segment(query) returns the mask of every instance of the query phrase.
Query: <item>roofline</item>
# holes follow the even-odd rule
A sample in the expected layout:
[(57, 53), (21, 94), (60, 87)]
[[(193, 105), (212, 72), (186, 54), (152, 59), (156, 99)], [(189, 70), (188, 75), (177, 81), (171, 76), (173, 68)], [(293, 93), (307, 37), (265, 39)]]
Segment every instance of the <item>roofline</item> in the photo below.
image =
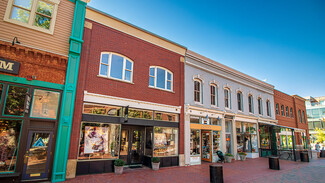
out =
[(145, 29), (139, 27), (135, 25), (118, 18), (114, 16), (102, 11), (88, 5), (87, 4), (86, 9), (89, 9), (101, 14), (105, 16), (107, 16), (115, 20), (123, 23), (127, 25), (142, 31), (156, 37), (164, 40), (170, 43), (178, 46), (183, 48), (187, 50), (187, 47), (186, 47), (182, 45), (172, 41), (168, 39), (151, 32)]
[(273, 89), (284, 94), (290, 96), (294, 98), (297, 98), (301, 100), (305, 101), (308, 100), (296, 94), (294, 95), (290, 95), (286, 93), (276, 89)]
[(274, 86), (270, 84), (253, 77), (243, 73), (235, 69), (229, 67), (225, 65), (211, 59), (197, 53), (193, 51), (187, 49), (186, 56), (190, 55), (190, 56), (200, 60), (206, 63), (212, 64), (217, 67), (231, 74), (238, 75), (245, 77), (254, 82), (256, 82), (270, 88), (274, 89)]

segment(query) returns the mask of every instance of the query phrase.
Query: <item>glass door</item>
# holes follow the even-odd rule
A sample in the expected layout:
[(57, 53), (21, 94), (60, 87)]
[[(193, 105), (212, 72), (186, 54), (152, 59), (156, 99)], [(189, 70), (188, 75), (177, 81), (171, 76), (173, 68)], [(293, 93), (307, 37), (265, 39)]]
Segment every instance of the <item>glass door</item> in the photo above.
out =
[(202, 151), (202, 157), (201, 157), (203, 161), (207, 161), (211, 162), (211, 131), (202, 131), (201, 134), (201, 140), (202, 140), (201, 142), (202, 146), (201, 145)]
[(121, 159), (125, 161), (127, 165), (136, 164), (142, 164), (142, 162), (144, 151), (144, 128), (138, 127), (132, 127), (124, 126), (123, 128), (122, 126), (121, 134), (122, 138), (121, 138), (120, 159)]
[(47, 178), (48, 177), (49, 169), (49, 165), (51, 152), (51, 148), (52, 132), (36, 131), (30, 131), (28, 137), (26, 152), (24, 158), (24, 168), (23, 170), (22, 179), (26, 180), (37, 179)]
[(131, 149), (130, 158), (130, 164), (140, 164), (142, 163), (141, 159), (142, 160), (143, 151), (142, 146), (143, 143), (142, 136), (143, 135), (141, 130), (137, 130), (136, 129), (132, 130), (132, 132), (131, 144), (132, 144), (130, 151)]

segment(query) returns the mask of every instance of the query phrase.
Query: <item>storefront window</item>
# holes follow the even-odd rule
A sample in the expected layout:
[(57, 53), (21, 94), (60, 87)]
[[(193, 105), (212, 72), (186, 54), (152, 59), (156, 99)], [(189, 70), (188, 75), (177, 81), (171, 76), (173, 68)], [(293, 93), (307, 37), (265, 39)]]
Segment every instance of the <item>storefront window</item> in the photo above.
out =
[(157, 157), (170, 156), (174, 156), (178, 155), (178, 129), (176, 128), (158, 127), (154, 127), (154, 156)]
[(165, 121), (172, 122), (178, 122), (178, 114), (169, 113), (159, 112), (155, 112), (155, 120)]
[(270, 135), (270, 127), (265, 125), (262, 125), (259, 127), (260, 131), (260, 141), (261, 149), (270, 149), (271, 144), (269, 143), (271, 142)]
[(291, 129), (285, 128), (281, 128), (281, 129), (277, 131), (280, 131), (276, 133), (277, 137), (278, 141), (277, 139), (278, 149), (284, 150), (289, 149), (293, 149), (293, 139)]
[(0, 173), (9, 172), (13, 172), (15, 169), (18, 150), (18, 146), (21, 129), (21, 125), (22, 125), (20, 120), (8, 120), (0, 119)]
[(191, 152), (190, 150), (191, 155), (200, 155), (200, 130), (192, 129), (191, 130), (191, 135), (190, 144)]
[(78, 160), (99, 159), (117, 159), (119, 152), (119, 145), (120, 137), (119, 139), (120, 129), (120, 125), (115, 124), (97, 123), (93, 123), (83, 122), (81, 129), (80, 142), (79, 151), (79, 155)]
[[(257, 152), (258, 145), (257, 142), (256, 124), (248, 123), (236, 122), (237, 142), (237, 151), (240, 152)], [(241, 129), (243, 130), (240, 130)]]
[(148, 119), (152, 120), (153, 118), (153, 111), (140, 110), (140, 109), (129, 108), (128, 113), (128, 117), (131, 118), (135, 118)]
[(146, 137), (145, 141), (146, 139), (145, 144), (146, 142), (145, 147), (145, 155), (149, 156), (151, 157), (152, 155), (153, 145), (152, 141), (153, 137), (153, 127), (146, 127)]
[(0, 84), (0, 102), (1, 104), (1, 99), (3, 88), (3, 84)]
[(221, 125), (221, 122), (220, 118), (210, 118), (210, 124), (213, 125)]
[(227, 120), (225, 123), (226, 139), (226, 153), (232, 153), (232, 139), (231, 135), (232, 137), (231, 133), (232, 129), (231, 125), (232, 121), (231, 120)]
[(122, 107), (114, 106), (105, 105), (91, 104), (84, 104), (83, 113), (86, 114), (106, 115), (111, 116), (121, 116), (122, 112)]
[(213, 154), (216, 154), (219, 149), (220, 151), (220, 132), (218, 131), (213, 131)]
[(200, 122), (200, 117), (196, 116), (190, 116), (190, 123), (195, 123), (199, 124)]
[(36, 89), (34, 90), (33, 99), (31, 113), (31, 117), (48, 118), (56, 119), (58, 110), (60, 94), (59, 92), (55, 92), (43, 90)]
[(24, 108), (26, 95), (28, 91), (28, 88), (15, 86), (9, 86), (7, 95), (6, 102), (4, 109), (4, 114), (6, 115), (23, 116), (24, 114)]

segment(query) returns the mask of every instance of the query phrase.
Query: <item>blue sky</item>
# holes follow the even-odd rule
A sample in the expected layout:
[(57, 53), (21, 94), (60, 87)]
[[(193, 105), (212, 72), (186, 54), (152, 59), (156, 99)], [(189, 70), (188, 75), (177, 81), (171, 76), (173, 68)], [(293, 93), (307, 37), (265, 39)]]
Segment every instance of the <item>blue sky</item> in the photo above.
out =
[(89, 5), (100, 10), (185, 46), (189, 49), (261, 80), (265, 80), (279, 90), (291, 95), (297, 94), (303, 97), (308, 96), (325, 96), (325, 0), (274, 0), (270, 1), (260, 0), (204, 0), (198, 1), (188, 0), (92, 0)]

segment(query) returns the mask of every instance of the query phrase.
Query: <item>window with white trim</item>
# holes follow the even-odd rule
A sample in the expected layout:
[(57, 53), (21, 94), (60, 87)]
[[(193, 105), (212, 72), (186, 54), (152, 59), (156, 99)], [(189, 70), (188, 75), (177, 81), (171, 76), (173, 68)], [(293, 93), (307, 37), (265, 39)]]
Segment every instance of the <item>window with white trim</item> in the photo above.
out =
[(238, 91), (240, 92), (237, 92), (237, 101), (238, 109), (239, 111), (243, 111), (243, 107), (242, 96), (242, 92)]
[(24, 26), (44, 32), (53, 34), (58, 5), (60, 2), (60, 0), (9, 0), (6, 11), (4, 20), (13, 23)]
[(166, 69), (161, 67), (155, 66), (150, 66), (149, 73), (149, 87), (157, 88), (172, 91), (173, 89), (173, 73)]
[(197, 79), (195, 80), (194, 81), (194, 101), (197, 102), (201, 103), (201, 81)]
[(104, 77), (116, 79), (129, 82), (132, 82), (133, 76), (133, 62), (129, 59), (126, 57), (118, 54), (106, 52), (102, 52), (101, 55), (99, 74), (99, 75)]
[(267, 112), (267, 116), (271, 116), (271, 107), (270, 102), (268, 99), (266, 102)]
[(293, 117), (293, 108), (290, 108), (290, 113), (292, 119)]
[(249, 111), (250, 113), (254, 113), (253, 106), (253, 97), (254, 96), (250, 95), (248, 97), (248, 103)]
[(212, 105), (216, 106), (217, 104), (217, 89), (216, 85), (212, 84), (210, 85), (211, 99), (211, 105)]
[(279, 115), (279, 104), (276, 104), (276, 114)]
[(303, 110), (302, 112), (303, 122), (306, 123), (305, 116), (305, 112)]
[(284, 107), (285, 106), (281, 105), (281, 115), (284, 116), (285, 116), (284, 111)]
[(225, 106), (226, 108), (230, 108), (230, 101), (231, 103), (230, 98), (230, 89), (226, 88), (224, 90), (224, 94)]
[(263, 113), (262, 100), (261, 98), (258, 98), (258, 112), (261, 116)]
[(286, 116), (289, 117), (289, 109), (287, 105), (286, 108)]

